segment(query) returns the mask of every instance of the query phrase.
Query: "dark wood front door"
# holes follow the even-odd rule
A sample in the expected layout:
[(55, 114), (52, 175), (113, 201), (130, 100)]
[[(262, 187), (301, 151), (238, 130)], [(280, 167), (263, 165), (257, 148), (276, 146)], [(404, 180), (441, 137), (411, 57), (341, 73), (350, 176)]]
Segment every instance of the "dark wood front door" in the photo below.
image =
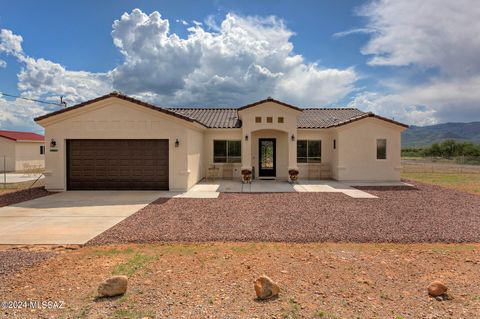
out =
[(260, 138), (259, 141), (259, 172), (258, 177), (276, 177), (276, 139), (272, 138)]
[(128, 190), (132, 189), (141, 190), (169, 190), (169, 145), (168, 140), (110, 140), (96, 139), (94, 140), (67, 140), (67, 189), (72, 190)]

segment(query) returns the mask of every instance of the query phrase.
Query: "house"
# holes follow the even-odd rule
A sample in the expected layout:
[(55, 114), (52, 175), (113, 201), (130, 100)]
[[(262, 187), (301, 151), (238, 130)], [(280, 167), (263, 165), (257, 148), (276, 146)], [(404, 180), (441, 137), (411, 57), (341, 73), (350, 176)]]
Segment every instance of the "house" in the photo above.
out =
[(301, 108), (270, 98), (238, 108), (163, 108), (114, 92), (104, 96), (36, 118), (36, 122), (44, 127), (47, 144), (46, 157), (46, 188), (51, 190), (104, 189), (152, 189), (187, 190), (212, 172), (220, 177), (241, 178), (241, 169), (248, 168), (254, 172), (254, 178), (272, 178), (287, 181), (289, 168), (299, 169), (299, 179), (310, 178), (318, 179), (331, 178), (342, 181), (398, 181), (400, 177), (400, 135), (407, 125), (373, 114), (350, 108)]
[(0, 130), (0, 171), (4, 171), (8, 172), (15, 171), (28, 171), (31, 169), (39, 169), (44, 167), (44, 154), (45, 150), (44, 141), (44, 136), (30, 132), (24, 132)]

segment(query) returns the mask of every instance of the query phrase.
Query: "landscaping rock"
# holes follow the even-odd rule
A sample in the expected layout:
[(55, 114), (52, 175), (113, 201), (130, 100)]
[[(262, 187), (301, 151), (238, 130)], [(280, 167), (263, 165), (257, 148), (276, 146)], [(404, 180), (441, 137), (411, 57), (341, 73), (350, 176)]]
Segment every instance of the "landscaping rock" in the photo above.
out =
[(102, 297), (111, 297), (115, 296), (122, 295), (126, 292), (128, 283), (128, 278), (125, 276), (113, 276), (100, 284), (98, 288), (98, 294)]
[(278, 285), (266, 275), (262, 275), (264, 276), (260, 276), (255, 282), (255, 286), (254, 284), (256, 294), (258, 299), (264, 300), (267, 299), (274, 297), (278, 295), (280, 289)]
[(428, 294), (433, 297), (438, 297), (444, 295), (447, 291), (448, 289), (442, 282), (438, 281), (434, 281), (427, 286), (428, 292)]

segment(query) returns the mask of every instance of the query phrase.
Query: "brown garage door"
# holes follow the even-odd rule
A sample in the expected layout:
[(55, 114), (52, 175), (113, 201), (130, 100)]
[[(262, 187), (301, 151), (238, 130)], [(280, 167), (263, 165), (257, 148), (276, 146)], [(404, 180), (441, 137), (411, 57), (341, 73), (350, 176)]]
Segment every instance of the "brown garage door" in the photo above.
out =
[(168, 190), (169, 186), (168, 173), (168, 140), (67, 140), (67, 187), (71, 190), (120, 190), (133, 189)]

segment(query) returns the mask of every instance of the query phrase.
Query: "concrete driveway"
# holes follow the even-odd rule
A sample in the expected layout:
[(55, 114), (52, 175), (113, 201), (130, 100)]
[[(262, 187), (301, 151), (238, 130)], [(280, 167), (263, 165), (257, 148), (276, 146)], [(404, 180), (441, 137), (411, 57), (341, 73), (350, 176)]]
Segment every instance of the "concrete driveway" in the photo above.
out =
[(149, 204), (160, 196), (160, 192), (156, 191), (69, 191), (48, 196), (0, 208), (0, 244), (83, 244)]

